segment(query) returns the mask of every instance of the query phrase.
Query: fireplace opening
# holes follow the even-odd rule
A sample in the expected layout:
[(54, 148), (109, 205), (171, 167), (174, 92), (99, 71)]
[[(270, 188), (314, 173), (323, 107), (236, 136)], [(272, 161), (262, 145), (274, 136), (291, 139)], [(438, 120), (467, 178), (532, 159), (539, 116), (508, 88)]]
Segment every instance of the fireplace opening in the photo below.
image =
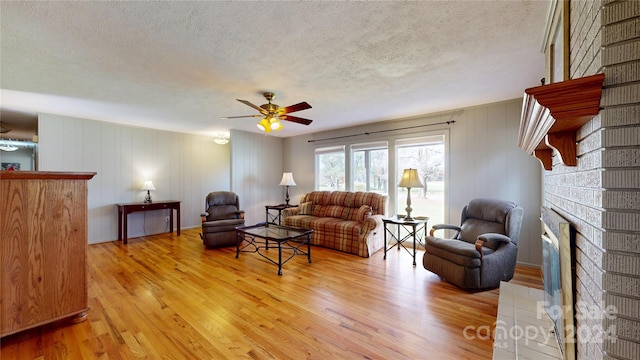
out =
[(544, 315), (549, 317), (554, 325), (555, 335), (565, 360), (574, 360), (576, 347), (575, 334), (576, 325), (575, 318), (575, 234), (571, 225), (568, 221), (552, 209), (543, 207), (541, 212), (543, 260), (544, 308)]

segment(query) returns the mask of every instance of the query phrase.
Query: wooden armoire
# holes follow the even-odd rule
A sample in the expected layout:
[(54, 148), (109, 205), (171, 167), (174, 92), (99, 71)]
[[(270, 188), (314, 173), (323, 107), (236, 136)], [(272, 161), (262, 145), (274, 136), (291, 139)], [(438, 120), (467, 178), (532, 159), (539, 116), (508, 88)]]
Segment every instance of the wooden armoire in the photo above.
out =
[(86, 251), (88, 243), (87, 216), (87, 183), (96, 173), (56, 172), (0, 171), (0, 337), (55, 321), (67, 318), (77, 321), (85, 320), (88, 308)]

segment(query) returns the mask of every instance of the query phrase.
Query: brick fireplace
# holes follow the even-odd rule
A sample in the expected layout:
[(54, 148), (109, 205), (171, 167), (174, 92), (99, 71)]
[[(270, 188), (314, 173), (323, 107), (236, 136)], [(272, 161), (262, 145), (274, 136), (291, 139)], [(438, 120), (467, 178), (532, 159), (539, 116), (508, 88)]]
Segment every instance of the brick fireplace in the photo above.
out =
[[(570, 12), (570, 78), (575, 79), (599, 73), (605, 73), (600, 113), (577, 132), (577, 166), (566, 166), (554, 155), (552, 171), (544, 171), (543, 205), (552, 208), (571, 222), (576, 231), (576, 301), (579, 305), (576, 310), (577, 359), (640, 359), (640, 1), (611, 0), (581, 1), (569, 1)], [(594, 316), (593, 309), (602, 312), (609, 310), (609, 316)]]

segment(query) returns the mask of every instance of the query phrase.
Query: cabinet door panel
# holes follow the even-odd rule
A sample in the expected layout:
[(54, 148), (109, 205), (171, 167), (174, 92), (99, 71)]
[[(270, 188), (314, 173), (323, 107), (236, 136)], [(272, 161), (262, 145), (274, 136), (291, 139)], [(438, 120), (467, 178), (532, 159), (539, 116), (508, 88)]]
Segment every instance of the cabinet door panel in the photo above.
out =
[(87, 181), (96, 173), (78, 173), (16, 172), (16, 174), (4, 173), (0, 181), (0, 284), (0, 337), (70, 316), (81, 315), (88, 309), (86, 265), (87, 235)]
[(29, 269), (28, 257), (29, 245), (27, 240), (29, 232), (28, 219), (26, 215), (28, 201), (27, 195), (27, 183), (15, 181), (2, 181), (0, 193), (2, 208), (1, 255), (1, 262), (0, 287), (2, 299), (0, 303), (1, 317), (1, 329), (2, 333), (21, 327), (23, 322), (28, 322), (30, 318), (34, 317), (29, 308), (27, 296), (28, 277)]

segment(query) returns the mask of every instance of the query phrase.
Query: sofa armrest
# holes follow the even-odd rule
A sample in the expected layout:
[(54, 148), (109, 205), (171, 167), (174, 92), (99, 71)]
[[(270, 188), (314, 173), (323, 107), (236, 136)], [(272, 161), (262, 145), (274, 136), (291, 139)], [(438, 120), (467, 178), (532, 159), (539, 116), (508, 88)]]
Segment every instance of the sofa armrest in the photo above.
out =
[(370, 215), (365, 218), (363, 224), (362, 230), (362, 234), (360, 234), (364, 237), (367, 237), (371, 231), (372, 231), (383, 224), (382, 218), (385, 216), (381, 215)]
[(208, 218), (209, 214), (208, 212), (204, 212), (200, 214), (201, 218), (201, 222), (203, 223), (207, 221), (207, 216)]
[(237, 218), (240, 219), (244, 219), (245, 217), (245, 211), (243, 210), (239, 210), (235, 212)]
[(284, 217), (298, 215), (300, 210), (300, 208), (298, 207), (290, 207), (282, 210), (282, 215), (283, 219)]

